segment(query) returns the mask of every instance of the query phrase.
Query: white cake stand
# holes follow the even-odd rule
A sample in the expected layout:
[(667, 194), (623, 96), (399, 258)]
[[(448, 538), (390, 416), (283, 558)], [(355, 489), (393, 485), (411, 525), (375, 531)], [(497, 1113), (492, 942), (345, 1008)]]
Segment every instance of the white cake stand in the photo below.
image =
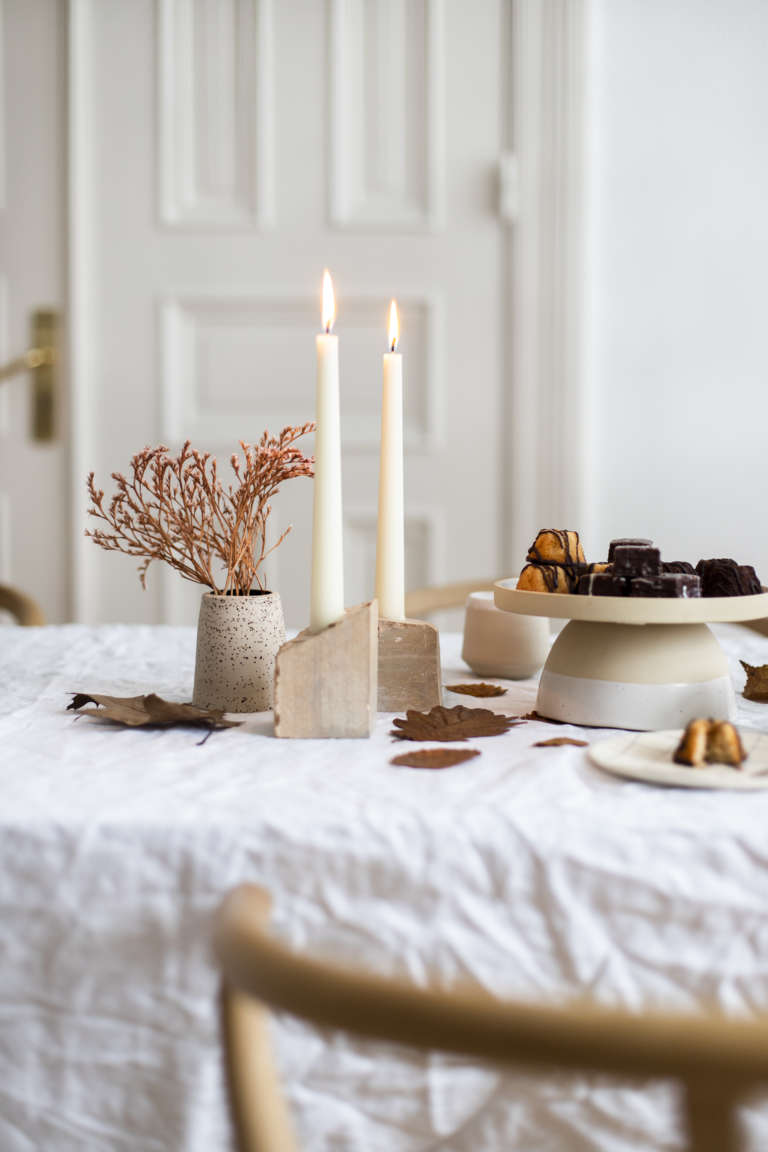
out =
[(583, 725), (641, 730), (680, 728), (695, 716), (734, 719), (735, 699), (726, 657), (707, 624), (717, 622), (740, 622), (768, 617), (768, 593), (746, 596), (686, 599), (603, 597), (517, 591), (515, 578), (497, 582), (493, 590), (496, 606), (508, 612), (570, 620), (554, 642), (540, 679), (536, 710), (544, 717)]

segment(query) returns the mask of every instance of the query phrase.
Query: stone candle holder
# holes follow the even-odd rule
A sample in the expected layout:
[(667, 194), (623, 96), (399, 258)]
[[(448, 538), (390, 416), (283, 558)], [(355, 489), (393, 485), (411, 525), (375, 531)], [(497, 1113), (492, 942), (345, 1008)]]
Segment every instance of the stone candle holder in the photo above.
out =
[(319, 632), (304, 631), (281, 647), (276, 658), (274, 688), (275, 735), (280, 738), (362, 738), (371, 736), (375, 724), (377, 707), (378, 665), (378, 602), (374, 600), (348, 610), (343, 618)]
[(397, 621), (381, 619), (378, 625), (378, 710), (385, 712), (400, 712), (408, 708), (424, 711), (442, 703), (442, 691), (439, 635), (438, 630), (427, 622), (416, 620)]

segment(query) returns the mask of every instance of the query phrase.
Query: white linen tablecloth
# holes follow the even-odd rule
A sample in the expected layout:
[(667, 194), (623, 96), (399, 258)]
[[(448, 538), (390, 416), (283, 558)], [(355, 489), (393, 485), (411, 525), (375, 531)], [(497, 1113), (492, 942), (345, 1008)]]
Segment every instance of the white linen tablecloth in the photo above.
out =
[[(243, 729), (214, 733), (202, 747), (196, 730), (129, 731), (74, 718), (64, 710), (74, 690), (190, 697), (195, 634), (183, 629), (114, 626), (69, 628), (3, 629), (0, 641), (0, 1148), (1, 1152), (121, 1150), (207, 1152), (231, 1147), (217, 1017), (217, 977), (210, 958), (210, 918), (225, 891), (242, 880), (260, 881), (274, 893), (276, 931), (296, 946), (426, 982), (468, 978), (500, 995), (551, 1000), (587, 993), (608, 1004), (694, 1009), (711, 1002), (734, 1014), (768, 1010), (768, 794), (663, 790), (614, 779), (591, 767), (582, 748), (531, 749), (535, 739), (571, 731), (530, 722), (501, 737), (471, 742), (483, 755), (442, 773), (392, 768), (389, 717), (381, 716), (371, 741), (275, 741), (268, 715), (251, 719)], [(507, 1077), (455, 1059), (409, 1055), (317, 1032), (282, 1016), (274, 1023), (280, 1062), (301, 1137), (307, 1151), (440, 1152), (676, 1149), (681, 1143), (674, 1093), (666, 1085), (643, 1091), (601, 1082)], [(768, 640), (732, 625), (716, 629), (731, 658), (738, 688), (744, 681), (735, 656), (768, 662)], [(518, 714), (534, 707), (535, 683), (528, 680), (490, 703), (499, 710)], [(754, 1148), (768, 1148), (768, 1114), (756, 1103), (746, 1118)], [(469, 677), (458, 661), (458, 637), (442, 637), (448, 682)], [(768, 707), (739, 700), (739, 722), (768, 730)], [(450, 703), (485, 703), (452, 696)]]

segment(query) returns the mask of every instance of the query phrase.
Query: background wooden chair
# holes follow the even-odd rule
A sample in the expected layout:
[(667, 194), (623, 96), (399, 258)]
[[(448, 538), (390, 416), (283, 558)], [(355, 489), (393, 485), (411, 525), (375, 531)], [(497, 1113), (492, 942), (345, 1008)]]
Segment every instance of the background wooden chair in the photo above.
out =
[(222, 998), (229, 1083), (240, 1152), (296, 1152), (297, 1146), (270, 1052), (264, 1004), (289, 1012), (319, 1026), (338, 1028), (357, 1035), (427, 1050), (437, 1049), (511, 1067), (548, 1072), (563, 1071), (614, 1076), (625, 1081), (676, 1080), (683, 1086), (689, 1152), (734, 1152), (739, 1146), (735, 1108), (744, 1093), (768, 1082), (768, 1021), (737, 1021), (719, 1016), (633, 1015), (587, 1005), (548, 1007), (503, 1002), (479, 991), (431, 991), (301, 956), (269, 935), (269, 896), (255, 885), (241, 885), (226, 898), (219, 911), (216, 929), (216, 949), (224, 979)]
[(10, 613), (21, 626), (40, 626), (45, 624), (45, 617), (39, 605), (30, 597), (6, 585), (0, 585), (0, 610)]
[(475, 591), (492, 590), (495, 581), (505, 577), (492, 577), (466, 580), (448, 584), (424, 587), (406, 593), (405, 602), (405, 614), (408, 619), (419, 619), (434, 613), (464, 607), (468, 595)]

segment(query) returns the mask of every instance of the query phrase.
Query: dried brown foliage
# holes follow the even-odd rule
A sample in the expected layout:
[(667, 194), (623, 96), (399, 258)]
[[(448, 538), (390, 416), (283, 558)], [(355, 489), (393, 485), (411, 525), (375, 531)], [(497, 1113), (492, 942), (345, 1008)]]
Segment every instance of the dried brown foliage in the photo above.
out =
[(533, 744), (532, 747), (542, 748), (547, 747), (574, 746), (577, 747), (587, 747), (589, 742), (569, 737), (557, 737), (546, 740), (539, 741)]
[(254, 585), (263, 590), (259, 570), (267, 555), (283, 541), (291, 526), (268, 548), (265, 534), (272, 500), (284, 480), (314, 475), (314, 460), (294, 446), (297, 439), (315, 429), (312, 422), (299, 427), (287, 427), (275, 438), (265, 431), (257, 445), (241, 442), (243, 458), (234, 453), (230, 460), (235, 482), (225, 486), (219, 476), (216, 459), (211, 454), (198, 452), (187, 441), (178, 456), (169, 456), (167, 446), (147, 447), (132, 458), (130, 478), (113, 472), (117, 490), (105, 508), (103, 491), (96, 488), (93, 471), (87, 481), (91, 505), (87, 512), (108, 526), (85, 533), (103, 548), (142, 558), (138, 573), (145, 588), (147, 569), (154, 559), (167, 563), (188, 580), (207, 586), (216, 594), (247, 594)]
[(389, 763), (399, 767), (436, 770), (454, 766), (479, 756), (481, 751), (473, 749), (419, 749), (396, 756)]
[(499, 685), (482, 682), (471, 682), (473, 683), (445, 685), (447, 690), (455, 693), (472, 696), (478, 698), (484, 698), (497, 697), (506, 694), (507, 689)]
[[(75, 693), (67, 709), (82, 715), (130, 727), (186, 725), (229, 728), (238, 726), (243, 722), (224, 719), (224, 710), (200, 708), (188, 703), (179, 703), (167, 701), (153, 693), (135, 697), (118, 697), (107, 695)], [(94, 708), (85, 706), (94, 703)]]
[(390, 734), (400, 739), (418, 741), (460, 741), (470, 738), (500, 735), (521, 722), (515, 718), (486, 709), (458, 706), (451, 708), (436, 705), (428, 713), (408, 709), (405, 718), (395, 718), (393, 722), (394, 727)]
[(745, 662), (740, 660), (742, 666), (747, 674), (747, 680), (742, 694), (746, 699), (761, 702), (768, 702), (768, 665), (752, 666)]

